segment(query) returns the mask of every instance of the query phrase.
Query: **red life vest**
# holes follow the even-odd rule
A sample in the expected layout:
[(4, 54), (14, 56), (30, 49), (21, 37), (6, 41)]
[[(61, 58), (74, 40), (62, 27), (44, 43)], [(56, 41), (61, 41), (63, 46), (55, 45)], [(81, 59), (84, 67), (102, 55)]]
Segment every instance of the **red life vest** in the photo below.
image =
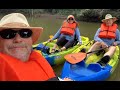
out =
[(113, 24), (112, 26), (106, 26), (106, 24), (101, 24), (101, 28), (100, 26), (101, 29), (99, 35), (100, 38), (102, 38), (115, 39), (116, 38), (116, 34), (115, 33), (117, 29), (118, 25), (117, 27), (117, 24)]
[(53, 70), (50, 65), (47, 61), (47, 60), (44, 59), (42, 55), (37, 52), (33, 51), (30, 56), (29, 60), (26, 62), (22, 62), (22, 61), (8, 55), (1, 53), (0, 54), (0, 81), (44, 81), (49, 79), (55, 77), (55, 75)]
[(74, 34), (77, 24), (75, 23), (69, 23), (65, 21), (65, 23), (64, 21), (61, 29), (61, 33), (60, 31), (61, 34), (72, 35)]

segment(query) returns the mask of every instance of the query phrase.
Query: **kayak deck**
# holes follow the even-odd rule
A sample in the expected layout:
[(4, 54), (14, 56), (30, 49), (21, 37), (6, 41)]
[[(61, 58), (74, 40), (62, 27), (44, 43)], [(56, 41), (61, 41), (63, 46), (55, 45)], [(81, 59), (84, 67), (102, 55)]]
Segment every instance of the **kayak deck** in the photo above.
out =
[[(66, 61), (64, 64), (61, 75), (61, 78), (63, 78), (67, 77), (73, 79), (71, 80), (80, 81), (102, 81), (107, 79), (113, 72), (118, 64), (119, 60), (119, 48), (117, 45), (116, 49), (117, 48), (115, 53), (114, 54), (111, 58), (109, 62), (104, 66), (102, 66), (98, 63), (95, 62), (97, 62), (103, 57), (104, 53), (100, 53), (98, 56), (96, 53), (93, 54), (88, 58), (78, 63), (74, 64), (72, 64)], [(91, 45), (89, 45), (85, 47), (86, 49), (87, 52), (88, 50), (89, 49)], [(77, 50), (73, 52), (76, 53), (76, 51), (78, 52), (81, 50)]]

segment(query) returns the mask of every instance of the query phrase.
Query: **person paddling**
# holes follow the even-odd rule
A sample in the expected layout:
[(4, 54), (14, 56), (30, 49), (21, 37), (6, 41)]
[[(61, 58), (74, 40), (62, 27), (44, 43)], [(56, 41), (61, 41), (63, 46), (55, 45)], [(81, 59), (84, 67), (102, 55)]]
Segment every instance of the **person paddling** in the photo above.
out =
[(61, 27), (54, 36), (54, 37), (48, 40), (48, 42), (49, 42), (53, 40), (57, 39), (57, 42), (56, 43), (53, 47), (51, 51), (51, 53), (55, 52), (55, 51), (58, 46), (58, 49), (60, 45), (61, 47), (63, 47), (58, 50), (61, 51), (68, 49), (68, 48), (73, 46), (77, 44), (76, 40), (77, 41), (78, 41), (81, 46), (82, 42), (80, 35), (80, 31), (78, 27), (78, 22), (76, 21), (74, 16), (73, 15), (69, 15), (66, 20), (65, 19)]
[[(100, 27), (97, 31), (94, 37), (95, 42), (88, 51), (88, 52), (93, 51), (99, 48), (103, 48), (108, 47), (108, 50), (101, 59), (101, 60), (98, 61), (99, 64), (104, 65), (108, 63), (110, 59), (113, 55), (116, 50), (116, 46), (119, 45), (120, 45), (120, 33), (118, 27), (118, 25), (114, 22), (118, 19), (116, 17), (112, 17), (112, 15), (110, 14), (106, 14), (105, 19), (102, 20), (102, 23)], [(87, 58), (92, 54), (92, 53), (88, 54), (87, 53)]]

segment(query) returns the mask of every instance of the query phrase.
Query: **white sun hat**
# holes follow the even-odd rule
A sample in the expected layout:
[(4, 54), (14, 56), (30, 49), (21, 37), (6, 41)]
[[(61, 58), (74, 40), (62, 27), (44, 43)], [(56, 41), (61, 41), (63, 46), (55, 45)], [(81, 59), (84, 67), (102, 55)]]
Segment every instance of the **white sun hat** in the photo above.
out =
[(43, 30), (43, 28), (41, 27), (31, 27), (28, 22), (26, 18), (23, 14), (19, 13), (12, 13), (7, 15), (6, 15), (1, 19), (0, 24), (0, 31), (4, 30), (5, 29), (9, 29), (7, 28), (11, 29), (9, 28), (20, 29), (28, 29), (32, 30), (33, 34), (32, 35), (32, 40), (34, 44), (39, 38)]
[(118, 19), (116, 17), (112, 17), (112, 15), (110, 14), (106, 14), (105, 19), (102, 20), (102, 22), (104, 22), (109, 19), (113, 19), (113, 23), (114, 22)]

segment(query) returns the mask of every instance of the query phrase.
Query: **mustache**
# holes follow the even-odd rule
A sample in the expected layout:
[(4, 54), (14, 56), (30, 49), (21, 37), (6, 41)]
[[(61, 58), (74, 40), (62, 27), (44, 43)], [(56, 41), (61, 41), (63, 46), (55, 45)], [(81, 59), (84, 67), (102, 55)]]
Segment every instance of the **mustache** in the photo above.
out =
[(24, 48), (28, 46), (28, 45), (24, 43), (21, 43), (17, 44), (13, 44), (8, 46), (9, 49), (12, 48), (20, 47)]

